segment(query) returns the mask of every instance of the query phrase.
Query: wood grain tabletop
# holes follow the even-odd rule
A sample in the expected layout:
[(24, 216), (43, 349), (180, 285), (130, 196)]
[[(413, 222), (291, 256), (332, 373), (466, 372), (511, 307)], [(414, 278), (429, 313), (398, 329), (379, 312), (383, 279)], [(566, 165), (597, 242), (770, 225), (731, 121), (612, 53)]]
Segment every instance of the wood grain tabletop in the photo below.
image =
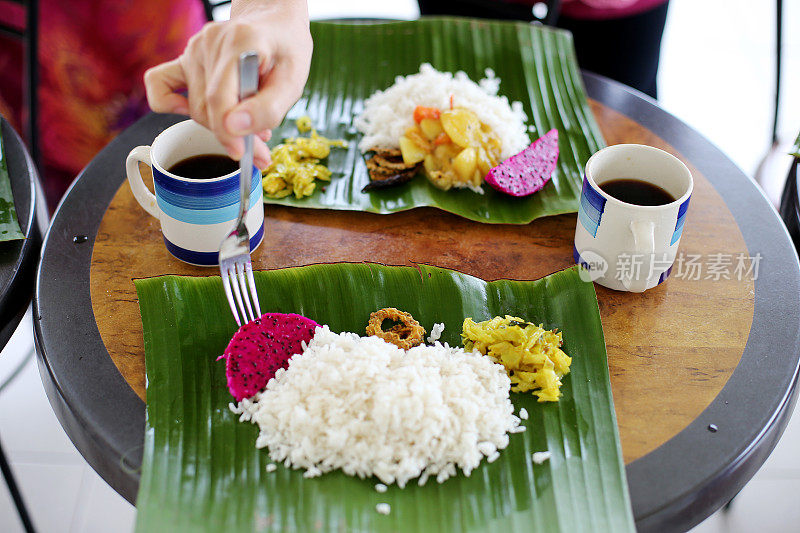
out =
[[(722, 276), (695, 271), (680, 263), (666, 282), (642, 294), (618, 292), (596, 286), (608, 353), (610, 373), (624, 457), (627, 464), (657, 448), (692, 422), (720, 392), (742, 357), (754, 314), (754, 284), (751, 276), (734, 275), (735, 262), (751, 256), (731, 211), (706, 178), (671, 146), (648, 129), (593, 99), (591, 106), (608, 144), (643, 143), (667, 150), (686, 162), (694, 176), (695, 187), (678, 256), (707, 262), (722, 257), (734, 262)], [(541, 218), (526, 226), (480, 224), (428, 207), (391, 215), (265, 206), (265, 240), (253, 255), (254, 269), (272, 269), (324, 262), (369, 261), (392, 265), (423, 263), (454, 269), (486, 279), (535, 279), (571, 265), (576, 214)], [(126, 181), (118, 190), (101, 221), (93, 248), (90, 276), (91, 304), (104, 345), (128, 385), (143, 399), (145, 392), (144, 353), (141, 322), (133, 279), (168, 274), (209, 276), (219, 274), (215, 269), (190, 266), (170, 256), (164, 245), (157, 220), (146, 214), (135, 201)]]

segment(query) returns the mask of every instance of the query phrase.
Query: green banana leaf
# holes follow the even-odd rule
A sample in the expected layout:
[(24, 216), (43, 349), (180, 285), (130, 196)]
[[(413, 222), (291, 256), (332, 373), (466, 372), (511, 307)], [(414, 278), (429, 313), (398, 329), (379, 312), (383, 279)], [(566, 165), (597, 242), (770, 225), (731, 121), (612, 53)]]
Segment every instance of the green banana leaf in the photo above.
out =
[[(484, 463), (468, 477), (461, 474), (440, 484), (431, 481), (421, 488), (413, 482), (402, 491), (393, 485), (384, 495), (373, 490), (377, 480), (351, 478), (338, 471), (311, 480), (279, 464), (277, 472), (267, 473), (268, 452), (254, 448), (259, 429), (230, 412), (224, 361), (216, 361), (236, 329), (218, 276), (202, 278), (167, 276), (136, 281), (144, 332), (147, 381), (147, 413), (142, 476), (138, 496), (137, 531), (374, 531), (378, 532), (547, 531), (634, 531), (610, 385), (603, 334), (593, 284), (582, 282), (576, 266), (535, 281), (485, 281), (460, 273), (431, 266), (393, 267), (371, 264), (324, 264), (255, 273), (259, 297), (264, 312), (295, 312), (330, 326), (332, 330), (364, 332), (371, 311), (390, 305), (409, 311), (429, 330), (436, 321), (447, 325), (441, 340), (458, 346), (464, 316), (480, 320), (508, 313), (563, 330), (564, 350), (573, 357), (572, 371), (564, 381), (562, 399), (556, 403), (538, 403), (533, 395), (511, 393), (515, 407), (528, 409), (527, 432), (511, 435), (510, 444), (493, 464)], [(538, 466), (531, 462), (532, 451), (552, 451), (552, 459)], [(379, 515), (374, 507), (381, 501), (392, 505), (389, 516)]]
[(25, 237), (20, 228), (17, 217), (14, 202), (2, 138), (2, 133), (0, 133), (0, 241), (7, 241), (11, 240), (24, 239)]
[[(306, 198), (264, 199), (267, 203), (310, 208), (354, 210), (385, 214), (426, 206), (435, 207), (478, 222), (526, 224), (539, 217), (577, 211), (584, 166), (591, 154), (604, 146), (604, 140), (587, 103), (575, 56), (571, 34), (565, 31), (519, 23), (452, 18), (424, 18), (417, 21), (374, 24), (349, 24), (314, 22), (311, 27), (315, 45), (309, 79), (303, 96), (274, 135), (273, 146), (283, 138), (298, 135), (293, 119), (307, 114), (322, 135), (349, 140), (349, 149), (334, 149), (326, 163), (333, 173), (330, 185), (319, 182), (314, 194)], [(500, 94), (523, 104), (533, 140), (555, 127), (559, 130), (559, 162), (550, 183), (534, 195), (523, 198), (514, 198), (483, 185), (484, 195), (465, 190), (442, 191), (432, 186), (421, 174), (405, 185), (380, 191), (360, 192), (369, 180), (364, 158), (357, 147), (360, 137), (352, 123), (363, 108), (363, 101), (374, 92), (391, 86), (396, 76), (416, 73), (424, 61), (443, 71), (463, 70), (474, 82), (485, 77), (485, 69), (492, 68), (501, 80)]]
[(798, 136), (796, 140), (795, 141), (794, 145), (790, 154), (796, 156), (794, 157), (800, 158), (800, 134), (798, 134)]

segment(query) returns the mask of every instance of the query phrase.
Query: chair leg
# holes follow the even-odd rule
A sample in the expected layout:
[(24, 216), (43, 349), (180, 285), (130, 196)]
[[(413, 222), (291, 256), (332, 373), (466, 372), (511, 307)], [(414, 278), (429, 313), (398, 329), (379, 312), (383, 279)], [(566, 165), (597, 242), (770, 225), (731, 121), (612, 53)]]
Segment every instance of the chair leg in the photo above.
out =
[(12, 472), (2, 449), (2, 445), (0, 443), (0, 469), (10, 492), (20, 518), (27, 533), (34, 533), (35, 531), (20, 493), (17, 486)]
[(211, 5), (209, 0), (203, 0), (203, 5), (206, 16), (208, 21), (213, 21), (213, 6)]
[(39, 86), (38, 42), (39, 18), (39, 0), (26, 1), (25, 59), (25, 66), (26, 88), (25, 97), (28, 114), (26, 137), (30, 147), (31, 156), (40, 173), (43, 173), (43, 163), (40, 143), (38, 90)]
[(772, 126), (772, 141), (774, 145), (778, 142), (778, 128), (781, 81), (782, 53), (782, 26), (783, 0), (776, 0), (776, 66), (774, 110)]

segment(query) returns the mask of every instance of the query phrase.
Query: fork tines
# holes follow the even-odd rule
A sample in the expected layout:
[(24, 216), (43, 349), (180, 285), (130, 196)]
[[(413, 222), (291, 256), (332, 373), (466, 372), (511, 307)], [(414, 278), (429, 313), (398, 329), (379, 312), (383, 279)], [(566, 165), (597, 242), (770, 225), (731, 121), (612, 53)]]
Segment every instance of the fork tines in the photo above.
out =
[(252, 265), (249, 255), (244, 255), (225, 260), (220, 262), (221, 277), (230, 308), (238, 325), (240, 326), (261, 316), (261, 312), (253, 276)]

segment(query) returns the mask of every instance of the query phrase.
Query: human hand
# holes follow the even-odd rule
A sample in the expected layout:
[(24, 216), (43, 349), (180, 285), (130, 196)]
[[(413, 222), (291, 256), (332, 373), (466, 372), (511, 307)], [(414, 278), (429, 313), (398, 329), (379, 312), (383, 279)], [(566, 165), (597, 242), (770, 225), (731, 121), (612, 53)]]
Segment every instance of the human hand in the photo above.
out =
[[(211, 22), (190, 39), (182, 55), (173, 60), (149, 69), (144, 77), (148, 101), (153, 111), (187, 114), (194, 120), (212, 130), (232, 158), (238, 160), (242, 157), (244, 149), (243, 135), (254, 134), (258, 137), (254, 143), (254, 165), (263, 169), (270, 164), (269, 151), (265, 143), (271, 136), (271, 130), (280, 124), (285, 114), (301, 95), (308, 75), (313, 45), (309, 30), (306, 0), (243, 0), (233, 3), (230, 21)], [(253, 97), (238, 102), (238, 59), (241, 52), (255, 50), (261, 57), (259, 91)], [(180, 94), (187, 90), (188, 98)]]

